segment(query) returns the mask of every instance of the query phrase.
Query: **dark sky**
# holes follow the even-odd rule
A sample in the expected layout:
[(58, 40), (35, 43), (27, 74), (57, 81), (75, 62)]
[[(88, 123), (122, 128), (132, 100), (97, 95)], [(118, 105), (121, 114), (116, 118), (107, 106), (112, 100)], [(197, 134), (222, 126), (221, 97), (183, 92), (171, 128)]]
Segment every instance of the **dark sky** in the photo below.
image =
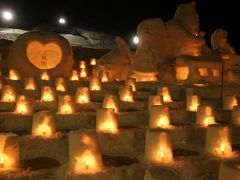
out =
[[(178, 4), (189, 2), (189, 0), (140, 0), (136, 1), (132, 0), (124, 1), (126, 0), (114, 0), (110, 1), (98, 0), (94, 1), (88, 0), (66, 0), (62, 1), (50, 0), (0, 0), (0, 10), (7, 9), (5, 8), (12, 9), (15, 13), (16, 18), (15, 21), (8, 25), (17, 28), (22, 28), (26, 29), (33, 28), (41, 24), (56, 25), (56, 18), (63, 15), (68, 21), (68, 27), (72, 26), (85, 27), (98, 31), (102, 31), (124, 36), (126, 38), (131, 37), (135, 32), (138, 23), (147, 18), (151, 18), (158, 17), (165, 21), (170, 20), (173, 16)], [(240, 50), (240, 9), (237, 0), (228, 1), (224, 0), (197, 0), (197, 10), (200, 16), (200, 29), (207, 33), (206, 37), (209, 41), (212, 32), (217, 28), (222, 28), (228, 30), (229, 42), (239, 50)], [(1, 20), (0, 27), (7, 27)]]

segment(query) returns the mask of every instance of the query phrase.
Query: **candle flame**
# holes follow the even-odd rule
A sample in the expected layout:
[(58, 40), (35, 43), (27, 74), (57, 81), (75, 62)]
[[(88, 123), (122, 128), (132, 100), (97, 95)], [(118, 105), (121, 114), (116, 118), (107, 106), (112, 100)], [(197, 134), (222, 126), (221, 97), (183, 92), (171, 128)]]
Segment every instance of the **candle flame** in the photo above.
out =
[(165, 116), (163, 116), (158, 120), (157, 125), (158, 127), (163, 128), (168, 128), (169, 126), (169, 119)]
[(90, 61), (90, 65), (95, 66), (96, 64), (96, 59), (94, 58), (93, 57)]
[(40, 78), (42, 80), (50, 80), (50, 77), (48, 73), (49, 72), (43, 71)]

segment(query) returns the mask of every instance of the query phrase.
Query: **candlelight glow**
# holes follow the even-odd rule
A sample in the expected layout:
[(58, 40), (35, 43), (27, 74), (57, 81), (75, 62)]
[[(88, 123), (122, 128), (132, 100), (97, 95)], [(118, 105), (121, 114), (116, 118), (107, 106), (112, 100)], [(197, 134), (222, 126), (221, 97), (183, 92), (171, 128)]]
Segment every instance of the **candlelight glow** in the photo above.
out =
[(78, 87), (76, 91), (76, 103), (84, 104), (85, 103), (89, 103), (90, 101), (90, 95), (89, 88), (87, 87)]
[(40, 78), (42, 80), (48, 80), (46, 81), (50, 80), (50, 76), (48, 72), (46, 71), (42, 71)]
[(32, 108), (33, 106), (29, 99), (27, 99), (24, 95), (20, 95), (22, 96), (19, 96), (17, 101), (16, 103), (15, 112), (18, 113), (24, 114), (28, 114), (33, 112), (33, 108)]
[(232, 156), (231, 137), (229, 130), (229, 129), (227, 126), (219, 124), (212, 124), (214, 125), (209, 125), (207, 130), (207, 134), (205, 147), (208, 153), (212, 154), (216, 156), (223, 157), (228, 157)]
[(148, 104), (148, 108), (149, 112), (150, 110), (153, 105), (163, 105), (163, 100), (162, 96), (158, 95), (151, 96), (150, 94)]
[(133, 96), (132, 87), (130, 86), (120, 86), (119, 88), (119, 92), (120, 100), (122, 101), (129, 102), (133, 102), (134, 100), (133, 101)]
[(106, 94), (103, 101), (103, 108), (113, 109), (115, 112), (115, 113), (119, 111), (119, 107), (118, 98), (114, 95), (110, 94)]
[(99, 72), (99, 77), (102, 83), (103, 82), (108, 82), (109, 80), (109, 72), (105, 70), (103, 70)]
[(132, 87), (132, 91), (135, 92), (136, 90), (136, 79), (132, 78), (129, 78), (125, 80), (125, 85), (127, 86), (131, 86)]
[(32, 77), (27, 77), (29, 78), (25, 78), (24, 83), (25, 90), (36, 90), (36, 86), (35, 79)]
[(94, 58), (93, 57), (90, 61), (90, 65), (95, 66), (96, 64), (96, 59)]
[(163, 131), (154, 129), (152, 130), (147, 130), (146, 138), (145, 151), (145, 156), (148, 161), (152, 164), (159, 164), (167, 162), (172, 162), (173, 158), (172, 148), (171, 143), (168, 132)]
[(65, 79), (63, 78), (57, 78), (55, 82), (55, 86), (57, 91), (65, 92), (67, 88), (66, 87)]
[(86, 62), (84, 61), (79, 61), (79, 68), (81, 69), (85, 69), (86, 67)]
[(74, 171), (77, 174), (93, 174), (101, 170), (100, 169), (100, 168), (96, 159), (93, 153), (89, 150), (85, 150), (81, 156), (80, 157), (76, 157), (76, 163)]
[(0, 153), (0, 171), (3, 169), (9, 169), (11, 166), (11, 160), (7, 157), (8, 156), (2, 153)]
[(166, 103), (172, 102), (172, 101), (169, 89), (167, 88), (169, 87), (161, 87), (163, 88), (159, 88), (158, 91), (158, 95), (161, 95), (163, 97), (163, 101)]
[(100, 91), (101, 89), (101, 83), (99, 79), (97, 78), (91, 78), (89, 82), (89, 89), (92, 91)]
[(14, 80), (20, 80), (21, 78), (19, 73), (15, 70), (14, 69), (10, 69), (9, 72), (9, 79)]
[(186, 106), (187, 111), (190, 111), (197, 112), (197, 109), (200, 103), (200, 100), (198, 96), (196, 95), (189, 95), (191, 96), (187, 96), (187, 108)]
[(97, 132), (101, 132), (115, 134), (118, 132), (118, 122), (115, 114), (113, 109), (102, 108), (97, 110), (96, 125), (96, 130)]
[(217, 69), (212, 69), (211, 72), (212, 70), (213, 77), (219, 77), (220, 75), (220, 71)]
[(72, 81), (78, 81), (79, 79), (78, 71), (76, 70), (72, 70), (69, 80)]
[(52, 88), (48, 86), (44, 86), (42, 89), (41, 94), (41, 101), (47, 101), (45, 102), (55, 101), (56, 100), (55, 95), (55, 94)]
[(51, 111), (40, 111), (36, 113), (34, 113), (33, 118), (32, 130), (32, 134), (33, 136), (37, 136), (50, 137), (54, 135), (56, 131), (55, 119), (55, 112)]
[(211, 106), (199, 105), (197, 109), (197, 113), (196, 124), (200, 125), (198, 126), (206, 127), (211, 124), (216, 124), (215, 119), (212, 107)]
[(200, 76), (205, 77), (209, 76), (208, 69), (206, 68), (200, 68), (198, 69)]
[(233, 107), (238, 105), (237, 99), (236, 96), (224, 96), (223, 99), (223, 109), (226, 110), (233, 110)]
[(176, 79), (179, 80), (184, 80), (188, 79), (189, 71), (189, 70), (188, 66), (182, 66), (180, 67), (176, 67)]
[(168, 128), (170, 127), (169, 110), (168, 106), (164, 105), (153, 105), (150, 110), (149, 129), (150, 128)]
[(58, 106), (58, 112), (62, 114), (69, 114), (74, 113), (74, 104), (71, 96), (69, 95), (63, 95), (65, 96), (61, 96), (59, 99)]
[(1, 99), (3, 102), (12, 102), (16, 101), (16, 93), (15, 89), (11, 86), (7, 85), (5, 85), (2, 90), (2, 94)]
[(87, 76), (87, 69), (85, 68), (80, 68), (80, 78), (86, 78)]

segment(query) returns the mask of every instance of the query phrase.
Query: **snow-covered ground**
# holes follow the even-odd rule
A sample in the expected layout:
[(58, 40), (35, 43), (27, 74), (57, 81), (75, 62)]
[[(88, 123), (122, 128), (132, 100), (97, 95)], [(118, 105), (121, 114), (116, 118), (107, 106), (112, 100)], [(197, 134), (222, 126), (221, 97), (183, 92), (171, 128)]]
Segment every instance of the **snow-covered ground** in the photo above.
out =
[[(111, 49), (116, 46), (115, 45), (114, 40), (115, 36), (97, 32), (85, 30), (84, 29), (76, 28), (74, 33), (64, 34), (60, 34), (63, 36), (69, 41), (72, 46), (79, 46), (91, 48), (102, 49)], [(16, 40), (18, 36), (24, 33), (28, 32), (28, 31), (20, 29), (4, 28), (0, 28), (0, 39), (5, 39), (9, 40), (14, 41)]]

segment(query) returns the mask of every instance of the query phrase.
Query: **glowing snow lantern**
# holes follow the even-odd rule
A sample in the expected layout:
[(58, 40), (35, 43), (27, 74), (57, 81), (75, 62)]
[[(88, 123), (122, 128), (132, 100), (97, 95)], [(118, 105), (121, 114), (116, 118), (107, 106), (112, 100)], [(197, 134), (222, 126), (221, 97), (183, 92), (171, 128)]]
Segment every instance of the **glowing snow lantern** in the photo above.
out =
[(44, 86), (43, 88), (42, 86), (41, 97), (41, 101), (45, 101), (47, 102), (54, 101), (56, 100), (55, 91), (49, 86)]
[(24, 86), (25, 90), (36, 90), (36, 83), (34, 77), (28, 77), (24, 79)]
[(125, 80), (125, 85), (127, 86), (131, 86), (132, 87), (132, 91), (135, 92), (136, 90), (136, 79), (134, 78), (129, 78)]
[(160, 87), (162, 88), (158, 88), (158, 95), (161, 95), (163, 98), (164, 103), (172, 102), (171, 95), (168, 87)]
[(221, 162), (219, 173), (218, 178), (219, 176), (218, 180), (239, 180), (240, 174), (240, 161), (238, 160), (228, 160)]
[(238, 104), (236, 96), (224, 96), (223, 99), (223, 109), (226, 110), (232, 110), (234, 106), (237, 106)]
[(9, 72), (9, 79), (14, 80), (20, 80), (21, 78), (21, 77), (18, 71), (13, 69), (10, 69)]
[(169, 128), (170, 124), (169, 115), (169, 109), (167, 105), (153, 105), (150, 110), (150, 117), (149, 124), (149, 128)]
[(84, 104), (85, 103), (89, 103), (90, 101), (90, 92), (88, 87), (78, 87), (76, 91), (76, 103)]
[(23, 95), (20, 95), (17, 99), (16, 105), (15, 108), (15, 112), (17, 113), (26, 114), (30, 114), (34, 112), (33, 105), (33, 101), (32, 103), (31, 99), (27, 98)]
[(77, 70), (72, 70), (69, 80), (72, 81), (78, 81), (79, 79), (79, 75)]
[(34, 113), (33, 118), (32, 131), (32, 135), (35, 136), (51, 137), (55, 135), (56, 131), (56, 120), (55, 113), (52, 111), (39, 111), (41, 112)]
[(163, 100), (162, 96), (158, 95), (154, 95), (154, 96), (151, 95), (149, 96), (148, 107), (149, 112), (153, 104), (154, 105), (163, 105)]
[(117, 96), (110, 94), (106, 94), (103, 101), (103, 106), (101, 107), (105, 108), (114, 109), (115, 113), (119, 111), (119, 101)]
[(101, 90), (101, 83), (99, 79), (97, 78), (93, 78), (95, 77), (91, 78), (90, 77), (89, 83), (89, 87), (90, 91), (97, 91)]
[(211, 124), (215, 124), (216, 123), (215, 120), (214, 114), (213, 110), (211, 106), (199, 105), (197, 109), (196, 122), (197, 125), (204, 127), (206, 127)]
[(79, 68), (81, 69), (85, 69), (86, 67), (86, 62), (84, 61), (80, 61), (79, 64)]
[(133, 96), (132, 87), (130, 86), (120, 86), (119, 89), (119, 96), (121, 101), (129, 102), (133, 102), (134, 100), (133, 101)]
[(0, 133), (0, 173), (2, 169), (3, 170), (9, 170), (14, 169), (19, 167), (20, 161), (20, 154), (19, 139), (17, 135), (12, 133)]
[(184, 80), (188, 79), (189, 71), (189, 70), (188, 66), (179, 66), (177, 67), (176, 68), (176, 79), (179, 80)]
[(209, 73), (207, 68), (200, 68), (198, 69), (200, 76), (205, 77), (209, 76)]
[(102, 83), (103, 82), (108, 82), (109, 80), (109, 71), (103, 70), (99, 72), (99, 77)]
[(198, 107), (200, 104), (200, 98), (196, 95), (189, 95), (191, 96), (187, 96), (186, 109), (187, 111), (191, 111), (196, 112)]
[(56, 78), (55, 82), (55, 86), (57, 91), (65, 92), (67, 88), (66, 86), (65, 79), (63, 78)]
[(229, 129), (227, 126), (219, 124), (211, 124), (213, 125), (209, 125), (207, 129), (207, 133), (205, 147), (206, 152), (207, 152), (210, 154), (221, 157), (230, 157), (232, 154), (231, 139)]
[(159, 164), (167, 162), (171, 162), (173, 158), (171, 141), (169, 136), (169, 132), (165, 130), (159, 129), (148, 129), (146, 133), (145, 155), (145, 157), (149, 163), (154, 164)]
[(70, 114), (75, 112), (74, 106), (75, 106), (74, 102), (71, 96), (69, 95), (63, 95), (65, 96), (61, 96), (59, 97), (58, 106), (58, 112), (62, 114)]
[(232, 116), (232, 121), (231, 122), (233, 125), (240, 126), (240, 106), (238, 105), (239, 106), (235, 106), (233, 107)]
[(113, 109), (101, 108), (97, 110), (96, 123), (96, 131), (99, 132), (115, 134), (118, 132), (118, 121)]
[(2, 94), (1, 99), (3, 102), (12, 102), (16, 101), (16, 97), (17, 95), (16, 91), (13, 87), (9, 85), (5, 85), (2, 90)]
[(96, 64), (96, 59), (94, 58), (93, 57), (90, 61), (90, 65), (95, 66)]
[(87, 76), (87, 69), (85, 68), (80, 68), (80, 78), (86, 78)]
[(50, 80), (50, 76), (47, 70), (43, 70), (40, 77), (41, 80), (46, 80), (46, 81)]
[(93, 130), (88, 130), (82, 129), (80, 130), (70, 131), (69, 136), (69, 170), (74, 173), (77, 174), (93, 174), (98, 172), (101, 171), (102, 167), (102, 156), (100, 148), (100, 146), (96, 132)]

